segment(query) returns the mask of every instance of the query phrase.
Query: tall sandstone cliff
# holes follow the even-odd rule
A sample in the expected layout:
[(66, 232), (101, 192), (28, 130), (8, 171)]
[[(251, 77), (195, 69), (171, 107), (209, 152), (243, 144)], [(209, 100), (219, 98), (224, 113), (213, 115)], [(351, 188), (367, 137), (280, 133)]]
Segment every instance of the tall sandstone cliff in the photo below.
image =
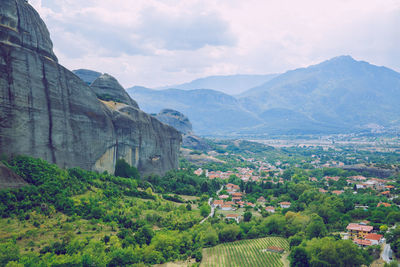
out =
[[(181, 139), (179, 132), (140, 110), (135, 101), (129, 98), (122, 103), (99, 101), (93, 89), (64, 67), (60, 65), (52, 49), (52, 43), (46, 26), (37, 13), (25, 0), (1, 0), (0, 11), (0, 152), (9, 155), (24, 154), (45, 159), (62, 167), (80, 167), (91, 170), (113, 172), (116, 159), (123, 158), (129, 163), (137, 167), (142, 174), (154, 173), (161, 174), (170, 169), (177, 168), (179, 150)], [(97, 82), (103, 93), (111, 79), (106, 80)], [(111, 90), (111, 95), (122, 89), (118, 87)], [(126, 97), (127, 93), (123, 91), (118, 94)]]

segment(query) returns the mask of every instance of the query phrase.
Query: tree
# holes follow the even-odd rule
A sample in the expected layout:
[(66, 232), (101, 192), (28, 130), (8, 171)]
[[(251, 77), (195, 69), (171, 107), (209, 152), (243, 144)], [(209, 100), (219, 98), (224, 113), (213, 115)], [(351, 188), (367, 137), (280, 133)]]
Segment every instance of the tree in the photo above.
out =
[(302, 243), (303, 239), (304, 238), (298, 235), (294, 235), (289, 238), (289, 242), (290, 248), (292, 248), (298, 246)]
[(245, 222), (249, 222), (250, 221), (252, 217), (252, 213), (248, 211), (247, 210), (244, 214), (244, 220)]
[(201, 216), (205, 217), (208, 216), (211, 211), (211, 210), (210, 206), (209, 206), (205, 204), (200, 207), (200, 212)]
[(131, 167), (125, 160), (121, 158), (116, 161), (115, 170), (115, 176), (138, 179), (140, 178), (140, 175), (136, 167)]
[(315, 237), (323, 237), (326, 235), (327, 231), (326, 227), (321, 217), (315, 214), (314, 213), (311, 217), (311, 221), (307, 227), (306, 229), (306, 233), (308, 238), (311, 239)]
[(136, 232), (134, 238), (135, 236), (135, 240), (138, 244), (142, 245), (146, 244), (149, 245), (154, 235), (154, 231), (147, 225), (145, 225)]
[(310, 258), (306, 251), (303, 247), (295, 247), (290, 254), (290, 266), (293, 267), (300, 267), (309, 266), (309, 260)]
[(5, 243), (0, 243), (0, 266), (4, 266), (10, 261), (17, 261), (19, 258), (19, 249), (17, 245), (13, 242), (9, 242)]
[(209, 228), (209, 229), (201, 234), (200, 240), (206, 247), (210, 247), (215, 246), (218, 242), (218, 236), (215, 230), (211, 228)]
[(204, 181), (201, 186), (201, 192), (203, 193), (207, 193), (209, 190), (209, 186), (207, 181)]
[(219, 235), (219, 239), (223, 242), (231, 242), (235, 241), (240, 231), (240, 230), (239, 226), (232, 224), (233, 225), (228, 225), (223, 228), (220, 232)]

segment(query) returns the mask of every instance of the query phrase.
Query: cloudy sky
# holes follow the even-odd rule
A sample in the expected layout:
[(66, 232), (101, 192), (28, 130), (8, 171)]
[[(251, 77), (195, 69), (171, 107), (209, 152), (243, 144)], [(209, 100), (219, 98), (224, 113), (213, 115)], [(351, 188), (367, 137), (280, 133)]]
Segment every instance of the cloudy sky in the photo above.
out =
[(287, 70), (310, 65), (340, 55), (350, 55), (359, 60), (364, 60), (377, 65), (384, 65), (400, 72), (400, 0), (394, 0), (242, 0), (56, 0), (28, 0), (38, 11), (50, 30), (55, 50), (61, 64), (70, 69), (85, 68), (112, 74), (126, 87), (137, 85), (152, 87), (176, 84), (211, 75), (246, 74), (263, 74), (283, 72)]

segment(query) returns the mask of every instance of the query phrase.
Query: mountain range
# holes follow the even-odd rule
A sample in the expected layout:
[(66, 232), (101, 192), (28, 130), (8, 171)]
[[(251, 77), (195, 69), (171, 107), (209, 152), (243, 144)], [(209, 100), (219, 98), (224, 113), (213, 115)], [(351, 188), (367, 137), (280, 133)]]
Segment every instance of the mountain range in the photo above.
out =
[[(388, 68), (374, 65), (364, 61), (358, 61), (349, 56), (339, 56), (315, 65), (288, 71), (282, 74), (262, 75), (249, 75), (213, 76), (195, 80), (169, 89), (153, 89), (135, 86), (127, 89), (128, 94), (135, 99), (143, 110), (149, 113), (156, 113), (165, 108), (179, 111), (188, 116), (193, 125), (193, 130), (200, 135), (221, 136), (230, 136), (282, 134), (320, 134), (343, 133), (377, 130), (398, 130), (400, 125), (400, 85), (400, 74)], [(78, 75), (89, 83), (95, 73), (84, 72), (84, 76)], [(233, 95), (232, 92), (241, 93)]]
[(159, 90), (172, 88), (177, 89), (187, 90), (202, 89), (210, 89), (222, 92), (231, 95), (237, 95), (242, 93), (249, 89), (263, 84), (279, 75), (277, 74), (255, 75), (249, 75), (239, 74), (237, 75), (211, 76), (197, 79), (190, 82), (178, 85), (155, 88)]
[[(349, 56), (339, 56), (315, 65), (288, 71), (279, 75), (274, 75), (261, 85), (248, 89), (236, 96), (229, 95), (220, 91), (205, 89), (177, 89), (154, 90), (142, 87), (133, 87), (126, 90), (146, 112), (155, 113), (164, 108), (168, 108), (178, 110), (189, 117), (193, 124), (194, 131), (202, 135), (240, 135), (263, 134), (318, 134), (355, 132), (376, 129), (389, 129), (400, 126), (400, 74), (388, 68), (376, 66), (363, 61), (358, 61)], [(186, 85), (197, 84), (197, 80)], [(226, 87), (225, 92), (231, 90)]]

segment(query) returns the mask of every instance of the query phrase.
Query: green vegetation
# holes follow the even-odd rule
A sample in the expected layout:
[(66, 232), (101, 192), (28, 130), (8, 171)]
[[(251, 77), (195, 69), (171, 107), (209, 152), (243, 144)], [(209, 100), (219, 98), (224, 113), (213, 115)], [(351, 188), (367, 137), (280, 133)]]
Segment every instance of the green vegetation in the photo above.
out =
[(278, 266), (283, 266), (281, 259), (282, 254), (274, 252), (266, 251), (267, 248), (271, 246), (282, 248), (288, 251), (289, 247), (287, 240), (279, 237), (267, 237), (265, 238), (239, 241), (231, 243), (227, 243), (203, 250), (203, 260), (201, 266), (207, 267), (216, 266), (269, 266), (273, 267)]
[[(348, 223), (367, 220), (377, 234), (383, 234), (392, 247), (396, 257), (400, 257), (400, 234), (398, 224), (400, 220), (400, 198), (396, 197), (400, 192), (400, 179), (398, 157), (392, 153), (352, 152), (346, 148), (339, 151), (316, 148), (295, 148), (275, 149), (246, 141), (223, 141), (214, 142), (208, 141), (219, 158), (227, 163), (210, 163), (201, 167), (210, 171), (231, 171), (225, 180), (208, 178), (203, 174), (199, 176), (194, 173), (199, 167), (183, 159), (179, 170), (170, 171), (162, 177), (155, 175), (142, 177), (137, 170), (122, 159), (117, 161), (115, 175), (86, 171), (78, 168), (63, 169), (39, 159), (21, 156), (2, 161), (30, 184), (20, 189), (0, 190), (0, 266), (83, 266), (105, 266), (146, 265), (191, 259), (205, 266), (282, 266), (284, 262), (296, 266), (355, 266), (368, 265), (379, 256), (380, 248), (376, 246), (361, 249), (349, 240), (341, 240), (341, 233), (345, 232)], [(346, 181), (356, 174), (373, 178), (373, 173), (312, 164), (317, 158), (321, 165), (334, 160), (348, 160), (382, 167), (392, 171), (390, 197), (372, 188), (360, 188)], [(217, 198), (216, 191), (228, 182), (238, 185), (245, 201), (255, 203), (254, 207), (247, 206), (234, 211), (217, 210), (214, 217), (199, 224), (211, 211), (208, 201), (210, 197)], [(269, 246), (285, 248), (284, 258), (280, 253), (262, 251)], [(243, 174), (244, 167), (257, 179), (244, 182), (241, 178)], [(242, 215), (240, 223), (224, 218), (231, 213)], [(265, 211), (265, 206), (273, 206), (277, 212), (271, 214)], [(291, 202), (290, 208), (281, 208), (279, 202)], [(266, 166), (271, 170), (260, 169), (260, 162)], [(377, 205), (381, 202), (390, 203), (388, 207)], [(336, 180), (326, 180), (325, 176), (336, 177)], [(225, 187), (219, 194), (229, 194)], [(340, 190), (341, 194), (333, 194), (332, 190)], [(265, 200), (256, 201), (262, 196)]]

